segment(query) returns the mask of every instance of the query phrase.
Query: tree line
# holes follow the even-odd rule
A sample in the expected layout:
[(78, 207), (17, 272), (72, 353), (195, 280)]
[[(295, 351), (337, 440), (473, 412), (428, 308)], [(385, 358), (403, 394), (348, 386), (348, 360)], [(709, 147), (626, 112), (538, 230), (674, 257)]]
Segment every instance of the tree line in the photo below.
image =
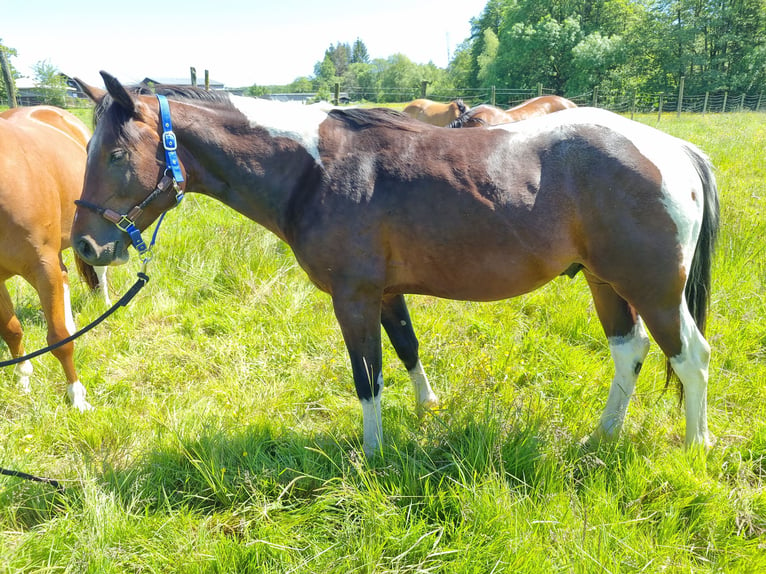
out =
[(371, 101), (388, 102), (418, 97), (425, 81), (432, 96), (447, 98), (468, 88), (487, 91), (492, 85), (532, 90), (541, 85), (560, 95), (572, 96), (596, 90), (602, 93), (675, 93), (683, 80), (687, 94), (724, 92), (745, 93), (760, 92), (766, 85), (766, 2), (762, 0), (489, 0), (480, 16), (471, 20), (472, 34), (458, 48), (446, 69), (412, 62), (402, 53), (383, 59), (370, 59), (360, 38), (352, 45), (341, 43), (330, 46), (316, 64), (313, 75), (297, 78), (291, 85), (278, 87), (284, 91), (315, 92), (328, 99), (336, 83), (341, 90), (361, 92)]
[[(351, 43), (340, 42), (329, 46), (310, 74), (297, 78), (287, 86), (251, 86), (245, 91), (252, 96), (278, 91), (316, 93), (318, 99), (332, 99), (335, 86), (373, 102), (398, 102), (420, 97), (425, 85), (430, 98), (449, 99), (470, 90), (482, 95), (495, 87), (534, 90), (543, 85), (548, 91), (572, 98), (584, 93), (676, 93), (683, 82), (687, 94), (721, 93), (750, 94), (762, 92), (766, 86), (766, 0), (488, 0), (482, 13), (471, 21), (471, 35), (457, 47), (446, 69), (433, 65), (416, 63), (400, 52), (384, 58), (371, 58), (360, 37)], [(0, 96), (4, 97), (5, 86), (0, 81)], [(15, 55), (13, 48), (4, 48), (9, 56)]]

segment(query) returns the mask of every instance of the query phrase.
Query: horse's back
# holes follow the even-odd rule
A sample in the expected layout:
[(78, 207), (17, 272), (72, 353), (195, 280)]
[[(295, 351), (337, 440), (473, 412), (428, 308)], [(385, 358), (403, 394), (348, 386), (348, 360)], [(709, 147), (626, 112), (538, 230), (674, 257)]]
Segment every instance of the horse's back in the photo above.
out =
[(0, 115), (0, 223), (6, 233), (0, 234), (0, 244), (9, 261), (13, 252), (22, 259), (21, 244), (28, 243), (34, 249), (50, 244), (66, 248), (69, 244), (69, 232), (74, 214), (74, 200), (81, 195), (87, 154), (88, 128), (69, 112), (48, 106), (9, 109)]
[(30, 127), (34, 125), (41, 127), (46, 127), (55, 130), (72, 139), (79, 145), (85, 148), (90, 138), (90, 131), (84, 123), (71, 113), (57, 107), (40, 105), (42, 106), (12, 108), (0, 113), (0, 117), (12, 122), (22, 127)]

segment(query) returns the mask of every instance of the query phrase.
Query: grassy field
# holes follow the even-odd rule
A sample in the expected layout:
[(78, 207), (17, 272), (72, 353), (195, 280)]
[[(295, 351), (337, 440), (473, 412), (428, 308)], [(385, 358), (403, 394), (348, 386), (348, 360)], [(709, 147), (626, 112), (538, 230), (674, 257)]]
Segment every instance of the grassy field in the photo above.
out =
[[(583, 277), (562, 278), (529, 295), (501, 303), (477, 304), (410, 296), (410, 307), (420, 339), (424, 365), (445, 408), (418, 421), (408, 377), (385, 340), (384, 424), (387, 444), (382, 458), (366, 461), (359, 456), (362, 414), (354, 394), (349, 364), (329, 299), (310, 284), (285, 245), (257, 225), (205, 197), (191, 196), (166, 218), (149, 271), (151, 280), (135, 301), (77, 343), (76, 362), (95, 410), (81, 415), (67, 407), (61, 368), (51, 356), (36, 359), (32, 394), (20, 395), (9, 368), (0, 373), (0, 465), (62, 480), (63, 494), (48, 486), (0, 476), (0, 573), (31, 572), (283, 573), (722, 572), (766, 572), (766, 306), (763, 293), (766, 267), (766, 115), (664, 116), (658, 127), (702, 146), (717, 165), (722, 207), (722, 224), (708, 334), (713, 351), (709, 395), (709, 423), (718, 443), (705, 458), (683, 452), (684, 414), (674, 391), (664, 391), (664, 360), (655, 344), (642, 372), (622, 437), (617, 443), (586, 454), (577, 445), (597, 423), (613, 372), (608, 350)], [(44, 345), (45, 331), (36, 296), (21, 280), (8, 281), (31, 350)], [(81, 326), (101, 314), (105, 305), (73, 280), (75, 314)], [(111, 274), (115, 297), (134, 283), (137, 260)], [(638, 118), (655, 126), (654, 115)]]

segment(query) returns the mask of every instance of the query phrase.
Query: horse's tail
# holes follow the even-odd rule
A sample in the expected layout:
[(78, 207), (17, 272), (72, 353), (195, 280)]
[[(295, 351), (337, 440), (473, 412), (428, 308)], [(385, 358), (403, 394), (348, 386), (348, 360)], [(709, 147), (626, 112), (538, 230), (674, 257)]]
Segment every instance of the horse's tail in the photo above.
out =
[[(684, 147), (702, 183), (703, 189), (703, 213), (700, 231), (688, 275), (685, 290), (685, 296), (688, 308), (700, 332), (704, 336), (706, 327), (708, 310), (710, 300), (712, 276), (711, 272), (720, 222), (718, 190), (712, 166), (708, 158), (699, 150), (691, 146), (685, 145)], [(668, 359), (667, 364), (667, 383), (672, 378), (672, 370)]]
[(97, 290), (100, 286), (99, 278), (93, 267), (80, 258), (79, 256), (75, 255), (75, 261), (78, 272), (80, 276), (91, 290)]
[(688, 147), (687, 152), (703, 184), (703, 214), (699, 236), (686, 283), (685, 293), (687, 304), (700, 332), (704, 335), (711, 292), (711, 278), (712, 260), (714, 256), (720, 221), (718, 192), (713, 169), (707, 157), (698, 150)]

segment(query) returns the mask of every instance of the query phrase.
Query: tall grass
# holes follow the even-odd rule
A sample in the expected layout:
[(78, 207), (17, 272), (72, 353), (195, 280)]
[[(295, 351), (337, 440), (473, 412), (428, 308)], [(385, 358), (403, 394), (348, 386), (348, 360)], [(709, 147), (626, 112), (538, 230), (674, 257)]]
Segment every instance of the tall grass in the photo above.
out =
[[(354, 395), (346, 352), (327, 297), (311, 285), (284, 244), (248, 220), (204, 197), (190, 196), (166, 218), (149, 271), (152, 280), (133, 303), (77, 343), (76, 362), (95, 410), (81, 415), (66, 406), (62, 372), (52, 356), (36, 360), (33, 393), (21, 396), (8, 369), (0, 373), (0, 465), (61, 479), (67, 489), (62, 493), (43, 485), (0, 476), (0, 572), (320, 572), (324, 573), (433, 572), (757, 572), (766, 570), (766, 341), (764, 283), (766, 116), (753, 114), (664, 117), (658, 127), (698, 144), (713, 157), (721, 190), (722, 224), (708, 332), (712, 353), (708, 417), (718, 442), (706, 457), (683, 452), (684, 417), (673, 392), (664, 392), (664, 359), (655, 345), (642, 372), (622, 438), (587, 454), (577, 444), (596, 425), (613, 372), (608, 350), (583, 278), (560, 279), (531, 294), (501, 303), (479, 304), (409, 297), (425, 365), (445, 408), (418, 421), (407, 376), (387, 341), (384, 347), (384, 456), (367, 462), (360, 457), (361, 413)], [(45, 331), (36, 296), (23, 281), (8, 282), (31, 349), (45, 345)], [(104, 305), (74, 282), (74, 306), (80, 326), (102, 313)], [(111, 273), (115, 295), (133, 283), (137, 261)]]

